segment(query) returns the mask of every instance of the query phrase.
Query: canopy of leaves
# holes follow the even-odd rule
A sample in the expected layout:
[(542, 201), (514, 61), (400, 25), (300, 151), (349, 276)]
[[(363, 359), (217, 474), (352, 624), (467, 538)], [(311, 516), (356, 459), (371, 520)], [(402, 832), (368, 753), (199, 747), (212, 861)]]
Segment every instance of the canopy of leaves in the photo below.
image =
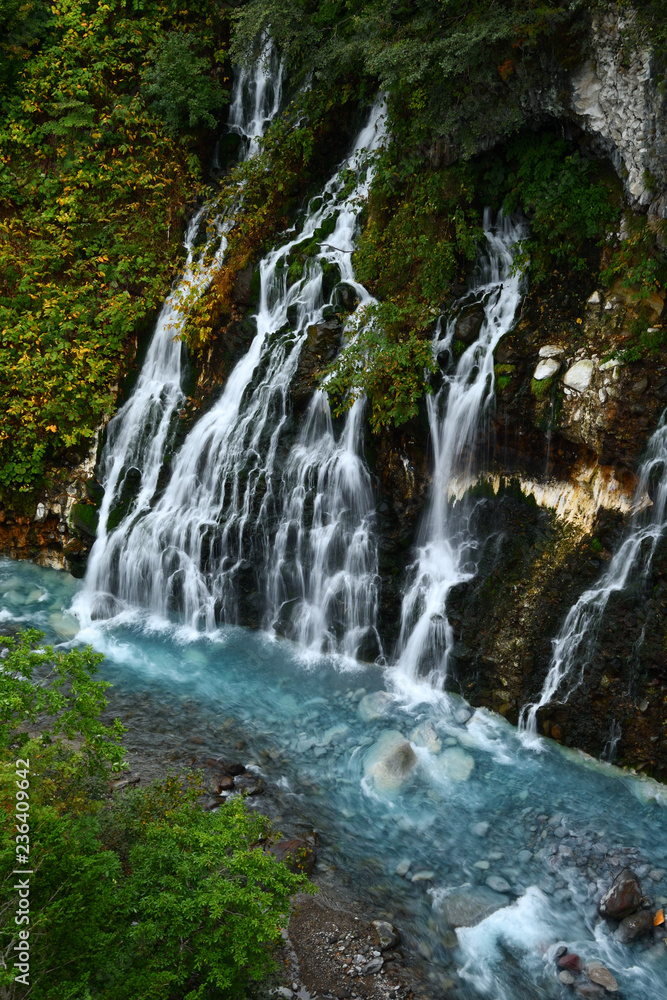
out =
[[(31, 490), (53, 465), (55, 455), (76, 461), (76, 449), (88, 446), (102, 418), (112, 410), (116, 385), (134, 336), (154, 313), (167, 290), (178, 255), (182, 213), (200, 174), (199, 160), (147, 101), (137, 82), (144, 71), (155, 79), (162, 53), (174, 49), (176, 32), (186, 39), (181, 52), (188, 54), (193, 30), (198, 32), (200, 52), (214, 52), (226, 27), (213, 0), (202, 0), (192, 16), (175, 0), (58, 0), (53, 6), (4, 0), (0, 15), (8, 30), (0, 47), (0, 406), (4, 414), (0, 435), (0, 501), (10, 504), (13, 491)], [(187, 87), (179, 96), (187, 105), (188, 120), (205, 124), (225, 96), (220, 84), (211, 82), (203, 104), (189, 104)], [(182, 57), (201, 82), (204, 57)], [(176, 101), (176, 113), (183, 116), (183, 105)]]

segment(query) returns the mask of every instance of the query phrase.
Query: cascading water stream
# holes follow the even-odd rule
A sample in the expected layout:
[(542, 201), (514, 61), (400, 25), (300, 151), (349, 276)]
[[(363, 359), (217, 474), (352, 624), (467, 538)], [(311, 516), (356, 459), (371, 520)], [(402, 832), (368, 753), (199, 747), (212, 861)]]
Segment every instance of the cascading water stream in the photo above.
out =
[[(123, 522), (95, 563), (94, 588), (110, 590), (120, 608), (147, 607), (163, 617), (176, 610), (192, 627), (213, 630), (218, 621), (237, 621), (239, 593), (250, 572), (256, 592), (268, 580), (268, 623), (274, 621), (293, 582), (292, 565), (298, 564), (299, 587), (288, 599), (302, 603), (303, 611), (294, 616), (299, 638), (313, 648), (354, 653), (374, 623), (377, 564), (370, 533), (373, 503), (369, 477), (360, 455), (362, 403), (355, 405), (339, 440), (335, 440), (326, 398), (317, 391), (297, 444), (286, 461), (284, 479), (280, 478), (279, 447), (289, 416), (288, 394), (309, 329), (323, 319), (327, 304), (323, 292), (324, 265), (335, 266), (363, 305), (371, 298), (354, 279), (350, 258), (358, 215), (371, 179), (364, 155), (381, 142), (384, 113), (378, 103), (358, 137), (350, 156), (309, 206), (298, 235), (268, 254), (260, 264), (260, 301), (256, 318), (257, 332), (247, 352), (232, 371), (216, 404), (195, 424), (173, 461), (171, 476), (162, 493)], [(308, 258), (301, 276), (291, 282), (289, 258), (295, 246), (319, 241), (319, 251)], [(296, 519), (299, 544), (293, 564), (290, 544)], [(316, 495), (296, 514), (297, 497), (315, 491)], [(312, 523), (306, 523), (305, 506), (314, 508)], [(277, 523), (276, 555), (271, 547)], [(245, 92), (242, 76), (237, 91)]]
[[(146, 358), (131, 396), (110, 422), (98, 472), (105, 491), (100, 509), (96, 541), (89, 558), (85, 591), (78, 596), (75, 609), (82, 621), (114, 614), (119, 608), (116, 598), (109, 590), (109, 581), (122, 555), (128, 535), (135, 520), (149, 510), (155, 496), (167, 446), (173, 434), (176, 413), (185, 401), (181, 386), (184, 347), (178, 338), (188, 317), (184, 302), (192, 303), (206, 288), (221, 265), (226, 247), (225, 233), (229, 227), (230, 219), (214, 218), (209, 238), (198, 252), (194, 242), (207, 213), (203, 207), (192, 219), (185, 238), (187, 257), (183, 274), (162, 308)], [(282, 69), (270, 47), (265, 45), (262, 56), (252, 70), (242, 70), (236, 77), (230, 113), (230, 127), (246, 140), (244, 156), (253, 155), (266, 124), (277, 112), (280, 103)], [(124, 506), (120, 524), (113, 524), (115, 511)]]
[(474, 554), (477, 543), (469, 528), (469, 509), (464, 503), (451, 505), (448, 495), (450, 482), (455, 475), (465, 480), (470, 477), (481, 422), (493, 391), (493, 353), (500, 339), (511, 327), (520, 298), (521, 275), (512, 271), (513, 245), (525, 235), (522, 223), (500, 216), (495, 226), (491, 225), (491, 211), (486, 210), (484, 220), (486, 243), (478, 262), (473, 285), (463, 302), (475, 301), (484, 304), (484, 318), (476, 341), (468, 346), (455, 365), (451, 359), (451, 345), (456, 331), (456, 315), (450, 320), (443, 336), (440, 323), (436, 330), (433, 347), (435, 357), (446, 355), (450, 360), (439, 391), (426, 399), (434, 458), (433, 478), (429, 505), (420, 528), (420, 546), (412, 572), (413, 579), (403, 598), (397, 664), (392, 673), (393, 683), (400, 688), (423, 690), (422, 682), (426, 673), (434, 688), (442, 685), (453, 644), (453, 633), (446, 614), (446, 602), (452, 588), (474, 576)]
[(543, 746), (537, 735), (537, 716), (540, 709), (557, 698), (565, 702), (582, 681), (593, 650), (599, 626), (611, 595), (624, 590), (628, 584), (646, 577), (650, 569), (656, 547), (667, 531), (667, 414), (663, 414), (659, 426), (650, 438), (640, 470), (635, 496), (638, 504), (653, 486), (653, 504), (635, 516), (622, 543), (595, 586), (585, 591), (571, 608), (558, 635), (553, 641), (552, 661), (538, 700), (524, 707), (519, 720), (519, 727), (529, 745), (538, 748)]

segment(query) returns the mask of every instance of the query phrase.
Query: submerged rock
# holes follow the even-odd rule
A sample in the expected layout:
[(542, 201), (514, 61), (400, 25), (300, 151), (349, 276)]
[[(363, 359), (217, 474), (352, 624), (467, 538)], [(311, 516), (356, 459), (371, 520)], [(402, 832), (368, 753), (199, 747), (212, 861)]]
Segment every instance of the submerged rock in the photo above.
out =
[(433, 753), (437, 753), (441, 750), (442, 742), (432, 722), (427, 721), (416, 727), (410, 735), (411, 742), (418, 746), (423, 747)]
[(585, 970), (586, 974), (591, 981), (601, 986), (609, 992), (616, 992), (618, 989), (618, 984), (616, 980), (609, 970), (600, 963), (591, 963), (586, 966)]
[(615, 938), (622, 943), (628, 943), (634, 940), (642, 934), (652, 931), (654, 923), (652, 911), (648, 910), (640, 910), (635, 913), (628, 916), (622, 919), (614, 935)]
[(464, 782), (468, 780), (474, 768), (474, 758), (459, 747), (453, 747), (442, 752), (436, 760), (437, 773), (442, 777), (448, 780), (456, 782)]
[(394, 699), (392, 695), (385, 691), (376, 691), (363, 697), (360, 701), (358, 707), (358, 713), (362, 720), (367, 722), (384, 716), (388, 714), (392, 706)]
[(389, 794), (399, 792), (417, 765), (417, 757), (408, 740), (400, 732), (389, 730), (381, 735), (377, 742), (370, 747), (367, 753), (364, 768), (364, 773), (366, 777), (371, 779), (376, 789)]
[(440, 895), (439, 900), (440, 909), (446, 921), (454, 928), (474, 926), (499, 909), (509, 905), (510, 901), (507, 897), (485, 887), (474, 887), (468, 883), (461, 886), (446, 890)]

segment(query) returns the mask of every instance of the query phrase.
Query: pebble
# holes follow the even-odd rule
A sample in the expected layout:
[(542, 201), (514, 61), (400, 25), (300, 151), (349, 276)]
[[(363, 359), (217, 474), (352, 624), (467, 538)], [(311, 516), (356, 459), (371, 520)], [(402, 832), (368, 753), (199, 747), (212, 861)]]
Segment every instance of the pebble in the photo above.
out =
[(400, 861), (396, 868), (396, 874), (402, 877), (406, 876), (411, 866), (410, 860), (406, 859)]
[(411, 881), (414, 883), (420, 882), (429, 881), (433, 880), (435, 876), (435, 872), (428, 870), (420, 870), (415, 873), (412, 877)]
[(363, 974), (375, 974), (379, 972), (382, 968), (384, 963), (382, 957), (375, 957), (363, 967)]
[(477, 823), (472, 826), (471, 831), (475, 836), (482, 837), (486, 836), (490, 828), (490, 823), (486, 821), (482, 821)]
[(491, 867), (489, 861), (485, 860), (480, 860), (476, 862), (472, 866), (480, 870), (487, 870)]

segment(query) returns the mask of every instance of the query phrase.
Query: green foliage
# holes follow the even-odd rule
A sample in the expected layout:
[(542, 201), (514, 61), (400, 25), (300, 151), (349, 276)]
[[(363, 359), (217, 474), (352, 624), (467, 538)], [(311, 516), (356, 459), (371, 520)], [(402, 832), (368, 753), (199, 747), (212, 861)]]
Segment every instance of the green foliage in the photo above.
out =
[(538, 78), (551, 85), (554, 68), (576, 50), (581, 32), (569, 34), (576, 17), (591, 6), (590, 2), (551, 3), (544, 0), (480, 0), (473, 5), (465, 0), (421, 0), (417, 3), (389, 0), (251, 0), (238, 11), (233, 53), (240, 60), (255, 50), (262, 31), (270, 28), (284, 54), (292, 78), (323, 80), (331, 88), (342, 80), (358, 79), (363, 92), (387, 92), (394, 131), (422, 143), (445, 137), (465, 153), (475, 148), (480, 137), (503, 136), (515, 130), (524, 120), (523, 102)]
[(333, 364), (325, 371), (322, 385), (332, 401), (334, 414), (339, 415), (349, 409), (360, 396), (367, 395), (371, 404), (370, 421), (372, 429), (376, 433), (389, 424), (399, 425), (416, 416), (420, 399), (429, 388), (424, 375), (437, 369), (430, 343), (420, 334), (424, 331), (405, 330), (420, 307), (409, 299), (404, 308), (389, 302), (372, 305), (357, 316), (357, 329), (352, 333), (350, 341)]
[(627, 213), (625, 219), (627, 234), (609, 257), (608, 263), (601, 271), (602, 282), (609, 287), (615, 281), (620, 279), (622, 286), (633, 291), (639, 301), (645, 300), (665, 286), (667, 279), (667, 263), (664, 255), (657, 245), (655, 232), (650, 228), (645, 217)]
[(0, 636), (0, 644), (9, 652), (0, 662), (0, 749), (13, 742), (20, 746), (29, 739), (22, 727), (25, 723), (36, 724), (38, 719), (45, 739), (51, 740), (54, 735), (61, 735), (70, 740), (77, 739), (90, 767), (102, 767), (107, 762), (118, 767), (122, 760), (122, 749), (119, 742), (125, 731), (117, 719), (112, 726), (101, 725), (98, 718), (106, 703), (105, 692), (110, 683), (95, 678), (102, 656), (88, 647), (67, 652), (56, 651), (50, 646), (42, 647), (43, 634), (35, 630), (25, 630), (17, 638)]
[[(54, 466), (55, 454), (67, 460), (71, 449), (88, 446), (102, 418), (113, 409), (116, 383), (130, 348), (129, 338), (154, 314), (169, 285), (179, 241), (181, 213), (199, 177), (198, 159), (172, 134), (136, 87), (150, 53), (163, 51), (176, 30), (186, 33), (193, 19), (175, 0), (146, 0), (130, 4), (115, 0), (60, 0), (52, 6), (10, 2), (0, 8), (0, 17), (12, 28), (0, 47), (0, 97), (4, 111), (0, 125), (0, 404), (4, 419), (0, 434), (0, 499), (7, 505), (16, 491), (31, 491)], [(213, 0), (203, 0), (194, 15), (203, 44), (212, 49), (222, 28)]]
[[(0, 639), (11, 650), (0, 671), (0, 807), (8, 819), (0, 833), (0, 857), (5, 875), (0, 886), (0, 950), (9, 957), (17, 940), (15, 876), (17, 835), (24, 836), (23, 821), (29, 826), (30, 868), (30, 997), (46, 1000), (243, 1000), (249, 983), (262, 978), (273, 966), (271, 949), (288, 917), (290, 895), (310, 887), (304, 875), (294, 875), (263, 848), (273, 833), (267, 819), (246, 808), (243, 798), (228, 802), (215, 813), (205, 813), (196, 802), (202, 790), (200, 779), (171, 776), (149, 787), (110, 795), (104, 777), (123, 727), (105, 727), (98, 720), (105, 703), (104, 683), (91, 680), (100, 657), (88, 649), (61, 653), (31, 649), (42, 637), (31, 631), (14, 640)], [(18, 755), (29, 761), (29, 795), (29, 813), (14, 821)], [(7, 1000), (23, 1000), (28, 991), (15, 982), (12, 961), (0, 964), (0, 991)], [(40, 738), (17, 734), (16, 725), (24, 713), (29, 722), (46, 712), (50, 717)]]
[(619, 219), (618, 193), (610, 183), (599, 176), (599, 165), (585, 157), (567, 141), (549, 133), (538, 138), (526, 133), (510, 143), (506, 155), (509, 171), (501, 183), (505, 193), (504, 210), (511, 213), (520, 208), (530, 217), (531, 235), (516, 258), (516, 266), (522, 268), (530, 261), (531, 278), (539, 284), (555, 269), (565, 273), (586, 271), (590, 266), (585, 253), (592, 244), (599, 248)]
[(209, 128), (215, 128), (218, 122), (216, 114), (229, 99), (228, 92), (224, 91), (219, 81), (211, 76), (210, 59), (195, 53), (199, 40), (193, 33), (171, 32), (161, 43), (149, 52), (150, 64), (143, 73), (143, 82), (152, 107), (165, 123), (170, 133), (174, 136), (202, 125)]

